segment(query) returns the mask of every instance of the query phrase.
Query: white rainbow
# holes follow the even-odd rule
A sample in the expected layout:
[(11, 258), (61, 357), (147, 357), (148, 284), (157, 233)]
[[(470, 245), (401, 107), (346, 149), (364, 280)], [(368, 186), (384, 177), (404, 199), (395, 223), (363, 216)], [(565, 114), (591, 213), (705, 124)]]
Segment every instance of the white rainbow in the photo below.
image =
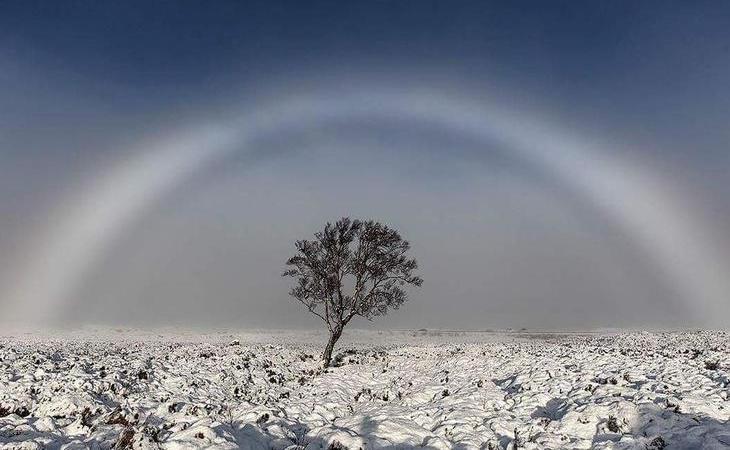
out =
[(90, 181), (78, 196), (70, 199), (51, 220), (47, 234), (28, 252), (29, 258), (7, 295), (4, 317), (13, 321), (20, 318), (53, 319), (60, 309), (72, 301), (95, 262), (99, 261), (114, 240), (149, 207), (207, 165), (238, 151), (250, 151), (255, 139), (293, 127), (301, 128), (336, 121), (351, 121), (371, 117), (402, 119), (432, 124), (487, 142), (499, 142), (520, 160), (554, 176), (606, 213), (650, 256), (670, 284), (692, 308), (700, 319), (710, 323), (721, 323), (727, 316), (726, 298), (730, 290), (727, 267), (703, 238), (702, 228), (686, 214), (666, 192), (659, 178), (619, 159), (590, 141), (543, 124), (500, 105), (480, 104), (457, 97), (421, 92), (414, 94), (364, 91), (347, 95), (293, 97), (239, 116), (228, 123), (217, 124), (171, 133), (168, 138), (139, 146), (132, 159)]

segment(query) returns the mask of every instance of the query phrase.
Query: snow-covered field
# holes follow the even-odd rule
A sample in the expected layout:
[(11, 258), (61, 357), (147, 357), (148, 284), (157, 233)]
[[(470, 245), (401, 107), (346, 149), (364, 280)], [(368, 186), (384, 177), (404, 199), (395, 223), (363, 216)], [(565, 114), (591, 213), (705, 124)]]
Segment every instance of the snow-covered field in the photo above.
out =
[(282, 333), (156, 334), (136, 332), (68, 333), (61, 335), (22, 335), (0, 338), (0, 449), (64, 448), (141, 448), (348, 449), (393, 448), (463, 449), (478, 448), (619, 448), (623, 449), (730, 448), (730, 335), (724, 332), (575, 334), (386, 332), (350, 332), (337, 347), (339, 366), (321, 371), (318, 358), (324, 336), (314, 333)]

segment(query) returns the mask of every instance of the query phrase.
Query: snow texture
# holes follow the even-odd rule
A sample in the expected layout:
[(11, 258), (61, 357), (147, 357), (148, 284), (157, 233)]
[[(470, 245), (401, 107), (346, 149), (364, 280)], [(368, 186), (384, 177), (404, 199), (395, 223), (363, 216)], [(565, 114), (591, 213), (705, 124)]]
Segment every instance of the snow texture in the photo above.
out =
[(724, 332), (641, 333), (464, 333), (419, 331), (369, 332), (355, 330), (345, 336), (336, 351), (336, 366), (322, 371), (318, 357), (325, 336), (309, 332), (188, 334), (176, 333), (156, 334), (130, 331), (11, 336), (0, 339), (0, 449), (159, 449), (416, 449), (571, 449), (730, 449), (730, 368), (728, 364), (730, 335)]

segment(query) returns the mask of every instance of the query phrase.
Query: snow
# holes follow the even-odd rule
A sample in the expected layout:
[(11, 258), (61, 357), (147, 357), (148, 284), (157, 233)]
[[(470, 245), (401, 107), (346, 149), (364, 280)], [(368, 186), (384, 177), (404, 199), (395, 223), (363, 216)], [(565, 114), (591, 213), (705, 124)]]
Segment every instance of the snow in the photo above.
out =
[(608, 449), (730, 449), (730, 365), (728, 361), (730, 337), (726, 332), (624, 333), (470, 333), (411, 331), (374, 332), (354, 330), (344, 336), (337, 349), (338, 366), (322, 371), (318, 356), (326, 336), (313, 332), (188, 333), (89, 330), (55, 335), (26, 334), (0, 338), (0, 449), (154, 448), (175, 449), (311, 449), (328, 448), (448, 449), (581, 448)]

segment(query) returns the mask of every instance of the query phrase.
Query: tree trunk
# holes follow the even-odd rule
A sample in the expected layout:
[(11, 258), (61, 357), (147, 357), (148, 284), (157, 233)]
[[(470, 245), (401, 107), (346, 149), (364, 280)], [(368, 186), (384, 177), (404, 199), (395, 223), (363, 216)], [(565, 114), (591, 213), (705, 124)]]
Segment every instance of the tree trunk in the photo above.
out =
[(338, 339), (340, 338), (342, 331), (341, 329), (337, 329), (329, 333), (330, 335), (329, 340), (326, 346), (322, 356), (323, 365), (325, 368), (329, 367), (334, 347)]

